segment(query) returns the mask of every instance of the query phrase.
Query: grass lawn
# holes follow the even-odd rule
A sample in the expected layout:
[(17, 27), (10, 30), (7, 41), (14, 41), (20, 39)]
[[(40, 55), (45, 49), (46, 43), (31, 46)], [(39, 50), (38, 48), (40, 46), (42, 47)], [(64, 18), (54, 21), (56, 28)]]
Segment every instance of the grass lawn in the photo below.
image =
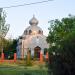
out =
[(20, 65), (16, 63), (0, 63), (0, 75), (48, 75), (48, 70), (46, 66), (45, 68), (45, 66), (41, 64), (40, 65), (38, 64), (37, 66), (37, 64), (33, 66), (26, 66), (22, 64)]

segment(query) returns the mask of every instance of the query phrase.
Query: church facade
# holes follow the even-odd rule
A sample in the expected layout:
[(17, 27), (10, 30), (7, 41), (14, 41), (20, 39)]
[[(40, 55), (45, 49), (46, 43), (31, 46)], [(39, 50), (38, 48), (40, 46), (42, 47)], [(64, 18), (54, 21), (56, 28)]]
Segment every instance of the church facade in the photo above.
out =
[(30, 52), (32, 57), (37, 56), (35, 57), (39, 58), (40, 52), (44, 55), (44, 51), (47, 47), (48, 49), (48, 45), (46, 41), (46, 36), (43, 35), (43, 31), (38, 25), (39, 22), (38, 21), (35, 17), (34, 15), (31, 20), (29, 22), (30, 26), (26, 28), (22, 36), (20, 37), (19, 38), (17, 44), (17, 58), (25, 58), (29, 49)]

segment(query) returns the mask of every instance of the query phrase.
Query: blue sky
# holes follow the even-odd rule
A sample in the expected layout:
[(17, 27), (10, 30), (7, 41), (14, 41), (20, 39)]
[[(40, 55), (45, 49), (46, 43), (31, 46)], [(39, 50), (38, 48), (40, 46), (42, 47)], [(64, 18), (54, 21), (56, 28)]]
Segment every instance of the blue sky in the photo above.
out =
[[(27, 28), (29, 25), (29, 21), (32, 17), (34, 13), (35, 15), (35, 16), (39, 21), (39, 22), (38, 26), (42, 28), (44, 32), (44, 36), (45, 34), (47, 37), (48, 33), (49, 24), (48, 21), (51, 20), (56, 19), (60, 19), (64, 17), (67, 17), (69, 13), (70, 14), (75, 15), (75, 0), (55, 0), (51, 1), (48, 1), (50, 2), (40, 4), (36, 4), (32, 5), (19, 7), (13, 8), (8, 8), (10, 9), (6, 8), (3, 10), (5, 10), (7, 15), (6, 22), (6, 23), (10, 24), (10, 29), (7, 35), (7, 37), (16, 38), (18, 38), (18, 36), (21, 36), (26, 27)], [(0, 0), (0, 7), (5, 7), (13, 5), (17, 5), (25, 3), (29, 3), (42, 1), (44, 0)]]

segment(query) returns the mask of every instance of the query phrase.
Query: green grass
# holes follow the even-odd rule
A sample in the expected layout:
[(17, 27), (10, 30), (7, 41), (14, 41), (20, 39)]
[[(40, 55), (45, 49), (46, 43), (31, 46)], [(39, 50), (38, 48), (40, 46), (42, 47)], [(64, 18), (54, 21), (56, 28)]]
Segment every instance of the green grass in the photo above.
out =
[(0, 74), (3, 75), (47, 75), (47, 72), (43, 70), (0, 70)]
[(14, 64), (6, 63), (1, 63), (0, 66), (0, 75), (48, 75), (48, 69), (43, 65), (39, 65), (29, 66), (21, 65), (23, 66), (13, 63)]

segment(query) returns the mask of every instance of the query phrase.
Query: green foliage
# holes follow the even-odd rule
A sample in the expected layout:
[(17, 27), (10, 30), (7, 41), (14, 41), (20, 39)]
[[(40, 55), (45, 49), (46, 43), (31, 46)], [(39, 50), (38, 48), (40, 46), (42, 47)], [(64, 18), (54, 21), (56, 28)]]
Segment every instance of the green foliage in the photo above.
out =
[[(4, 48), (4, 52), (8, 57), (9, 55), (11, 59), (12, 58), (14, 57), (14, 53), (16, 53), (17, 41), (17, 39), (9, 40), (11, 39), (7, 40), (6, 45)], [(7, 58), (7, 57), (6, 56), (6, 58)]]
[(4, 39), (6, 38), (4, 38), (9, 30), (9, 24), (6, 24), (6, 20), (4, 19), (6, 19), (6, 15), (2, 8), (0, 8), (0, 53), (2, 51), (5, 46), (6, 42), (8, 41)]
[(9, 29), (9, 24), (6, 24), (6, 19), (5, 21), (6, 15), (2, 8), (0, 8), (0, 38), (3, 37), (1, 38), (5, 37)]
[[(74, 66), (75, 60), (75, 49), (74, 51), (75, 47), (75, 16), (70, 16), (66, 18), (62, 18), (62, 20), (58, 20), (58, 19), (50, 21), (49, 36), (48, 34), (47, 41), (50, 45), (49, 50), (49, 54), (53, 54), (51, 53), (55, 52), (55, 56), (54, 54), (52, 57), (51, 63), (52, 62), (50, 66), (52, 66), (53, 74), (56, 75), (61, 75), (62, 74), (63, 75), (67, 75), (65, 74), (70, 75), (74, 75), (75, 69), (75, 64)], [(63, 67), (63, 72), (60, 71), (62, 71), (62, 70)], [(61, 72), (61, 74), (59, 73)]]

